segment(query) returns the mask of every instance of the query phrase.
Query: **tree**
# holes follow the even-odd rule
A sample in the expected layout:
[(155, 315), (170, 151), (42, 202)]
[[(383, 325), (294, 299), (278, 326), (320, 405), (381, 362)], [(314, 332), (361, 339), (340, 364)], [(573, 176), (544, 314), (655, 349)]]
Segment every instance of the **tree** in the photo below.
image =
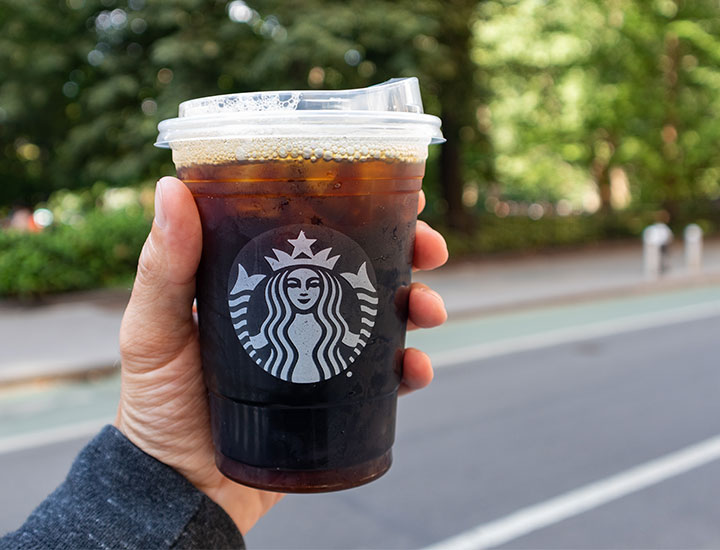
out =
[[(547, 195), (573, 194), (588, 181), (596, 184), (604, 211), (612, 209), (611, 174), (627, 174), (637, 207), (663, 207), (673, 216), (678, 216), (680, 207), (696, 199), (720, 194), (719, 178), (720, 158), (714, 144), (717, 138), (718, 97), (715, 91), (718, 79), (717, 60), (720, 6), (708, 0), (691, 1), (675, 0), (648, 2), (637, 0), (559, 0), (549, 4), (538, 0), (488, 1), (483, 10), (490, 23), (479, 30), (479, 61), (490, 69), (495, 97), (491, 106), (495, 125), (493, 132), (499, 149), (498, 170), (511, 187), (530, 182)], [(556, 181), (563, 173), (565, 181)]]
[(446, 142), (440, 152), (440, 172), (444, 197), (448, 207), (447, 220), (450, 226), (460, 229), (469, 229), (471, 220), (463, 205), (463, 191), (467, 180), (479, 180), (486, 184), (492, 181), (494, 176), (493, 155), (491, 144), (485, 128), (478, 119), (477, 114), (488, 98), (489, 92), (483, 84), (479, 68), (473, 60), (472, 51), (474, 42), (473, 29), (484, 22), (478, 20), (478, 2), (473, 0), (451, 0), (443, 3), (429, 2), (423, 6), (437, 23), (436, 39), (441, 49), (435, 57), (427, 60), (423, 68), (429, 84), (437, 94)]
[(23, 2), (16, 0), (3, 0), (1, 21), (0, 106), (0, 136), (2, 151), (0, 166), (7, 179), (0, 188), (0, 203), (19, 202), (31, 203), (45, 198), (53, 189), (88, 187), (100, 181), (115, 185), (134, 184), (173, 171), (169, 155), (152, 147), (159, 120), (176, 115), (179, 101), (198, 96), (225, 92), (234, 87), (242, 92), (247, 71), (250, 61), (262, 44), (263, 38), (245, 26), (239, 26), (228, 18), (225, 2), (208, 3), (197, 0), (175, 0), (145, 5), (145, 1), (83, 0)]

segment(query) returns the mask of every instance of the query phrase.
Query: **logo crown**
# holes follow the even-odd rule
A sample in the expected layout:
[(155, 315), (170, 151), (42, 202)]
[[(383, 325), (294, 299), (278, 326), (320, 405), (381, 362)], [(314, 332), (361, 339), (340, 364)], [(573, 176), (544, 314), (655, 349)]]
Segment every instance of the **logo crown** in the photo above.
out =
[(316, 239), (309, 239), (305, 236), (304, 231), (300, 231), (297, 239), (288, 239), (288, 242), (293, 246), (293, 250), (291, 254), (274, 248), (275, 258), (269, 257), (265, 257), (271, 267), (274, 271), (287, 267), (305, 265), (313, 265), (329, 269), (333, 269), (340, 255), (329, 257), (332, 248), (324, 249), (315, 254), (312, 251), (312, 246)]

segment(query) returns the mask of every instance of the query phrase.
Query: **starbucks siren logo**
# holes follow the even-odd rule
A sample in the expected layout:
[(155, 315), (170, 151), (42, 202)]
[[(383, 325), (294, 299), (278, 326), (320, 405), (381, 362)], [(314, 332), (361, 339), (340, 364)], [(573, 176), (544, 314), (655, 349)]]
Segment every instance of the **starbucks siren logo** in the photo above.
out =
[[(326, 380), (346, 370), (362, 352), (374, 326), (378, 301), (372, 266), (364, 251), (348, 237), (334, 230), (312, 226), (291, 226), (261, 234), (240, 251), (230, 276), (228, 303), (235, 333), (250, 357), (268, 373), (283, 380), (296, 383), (312, 383)], [(264, 257), (259, 273), (249, 274), (243, 264), (255, 267), (256, 258)], [(286, 250), (275, 248), (269, 243), (278, 242), (280, 236)], [(329, 246), (313, 253), (317, 241)], [(339, 247), (342, 253), (331, 256), (334, 247)], [(268, 248), (272, 248), (273, 256), (266, 256)], [(351, 271), (339, 272), (341, 267)]]

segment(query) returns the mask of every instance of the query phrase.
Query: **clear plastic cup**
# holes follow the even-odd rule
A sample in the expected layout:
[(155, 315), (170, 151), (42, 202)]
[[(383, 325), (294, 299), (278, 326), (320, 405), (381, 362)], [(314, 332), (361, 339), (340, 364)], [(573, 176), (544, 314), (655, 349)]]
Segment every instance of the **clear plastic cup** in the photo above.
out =
[(202, 98), (180, 104), (180, 117), (160, 122), (157, 146), (171, 148), (178, 175), (189, 187), (197, 203), (203, 227), (203, 252), (197, 280), (197, 299), (203, 368), (208, 389), (217, 465), (226, 476), (249, 486), (284, 492), (316, 492), (343, 489), (366, 483), (382, 475), (390, 466), (394, 436), (397, 392), (401, 378), (418, 197), (429, 144), (441, 142), (440, 119), (423, 113), (417, 80), (410, 77), (359, 90), (263, 92)]

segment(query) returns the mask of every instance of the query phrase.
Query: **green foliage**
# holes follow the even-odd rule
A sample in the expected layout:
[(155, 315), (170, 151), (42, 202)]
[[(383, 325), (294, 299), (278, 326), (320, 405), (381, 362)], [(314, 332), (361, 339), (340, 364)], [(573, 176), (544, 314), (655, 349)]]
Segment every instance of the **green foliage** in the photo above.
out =
[[(441, 116), (448, 143), (431, 150), (425, 182), (428, 204), (424, 215), (451, 228), (474, 226), (464, 218), (470, 206), (480, 229), (463, 238), (451, 237), (454, 252), (488, 252), (636, 235), (663, 208), (677, 226), (698, 220), (709, 230), (717, 229), (720, 182), (720, 5), (716, 0), (322, 0), (166, 0), (0, 0), (0, 216), (6, 216), (13, 205), (46, 201), (58, 224), (38, 235), (0, 234), (0, 294), (29, 294), (106, 284), (129, 275), (148, 225), (148, 200), (133, 204), (132, 192), (114, 187), (141, 186), (174, 171), (169, 153), (152, 147), (159, 121), (176, 115), (179, 102), (198, 96), (266, 89), (345, 88), (366, 86), (397, 76), (419, 76), (427, 112)], [(481, 210), (488, 200), (549, 205), (545, 212), (574, 211), (570, 216), (546, 216), (536, 221), (518, 214), (499, 219)]]
[(51, 293), (128, 284), (134, 275), (140, 250), (149, 231), (152, 217), (153, 188), (108, 188), (103, 184), (97, 184), (91, 188), (76, 193), (65, 190), (55, 192), (43, 206), (52, 212), (55, 222), (41, 232), (30, 233), (13, 230), (0, 231), (0, 296), (15, 296), (28, 297)]
[(129, 213), (121, 211), (106, 213), (99, 210), (89, 214), (83, 221), (74, 226), (61, 225), (40, 233), (0, 232), (0, 296), (16, 296), (27, 297), (56, 292), (85, 289), (126, 284), (131, 281), (136, 269), (138, 255), (149, 230), (149, 221), (140, 211)]
[(523, 216), (515, 216), (504, 218), (488, 215), (478, 217), (476, 230), (469, 234), (445, 231), (451, 256), (455, 257), (525, 250), (536, 250), (581, 245), (615, 239), (639, 238), (644, 228), (655, 220), (652, 213), (625, 213), (608, 216), (593, 214), (546, 217), (536, 220)]
[(486, 23), (478, 27), (477, 62), (488, 68), (488, 78), (495, 95), (490, 107), (499, 178), (510, 189), (540, 190), (550, 201), (565, 195), (579, 204), (584, 194), (597, 189), (606, 211), (613, 207), (612, 174), (627, 177), (635, 206), (647, 208), (665, 207), (673, 218), (679, 215), (681, 203), (720, 197), (720, 154), (716, 146), (719, 131), (720, 99), (716, 91), (720, 76), (717, 63), (720, 46), (720, 5), (715, 1), (559, 0), (549, 3), (540, 0), (494, 1), (482, 5)]
[[(462, 67), (452, 60), (469, 57), (468, 50), (451, 43), (461, 29), (469, 36), (470, 21), (461, 14), (475, 14), (476, 0), (452, 0), (453, 10), (437, 0), (356, 0), (328, 2), (313, 0), (289, 3), (270, 0), (229, 1), (175, 0), (152, 2), (144, 0), (3, 0), (0, 4), (0, 172), (4, 177), (0, 192), (0, 205), (32, 204), (46, 199), (53, 190), (87, 188), (102, 180), (115, 187), (153, 181), (160, 175), (174, 172), (168, 152), (153, 148), (158, 121), (176, 115), (179, 102), (195, 97), (225, 93), (269, 89), (335, 88), (365, 86), (396, 76), (418, 75), (429, 111), (438, 114), (456, 112), (470, 117), (478, 100), (472, 85), (457, 86), (458, 77), (473, 83), (472, 74), (460, 74)], [(427, 181), (431, 196), (440, 197), (441, 171)]]

